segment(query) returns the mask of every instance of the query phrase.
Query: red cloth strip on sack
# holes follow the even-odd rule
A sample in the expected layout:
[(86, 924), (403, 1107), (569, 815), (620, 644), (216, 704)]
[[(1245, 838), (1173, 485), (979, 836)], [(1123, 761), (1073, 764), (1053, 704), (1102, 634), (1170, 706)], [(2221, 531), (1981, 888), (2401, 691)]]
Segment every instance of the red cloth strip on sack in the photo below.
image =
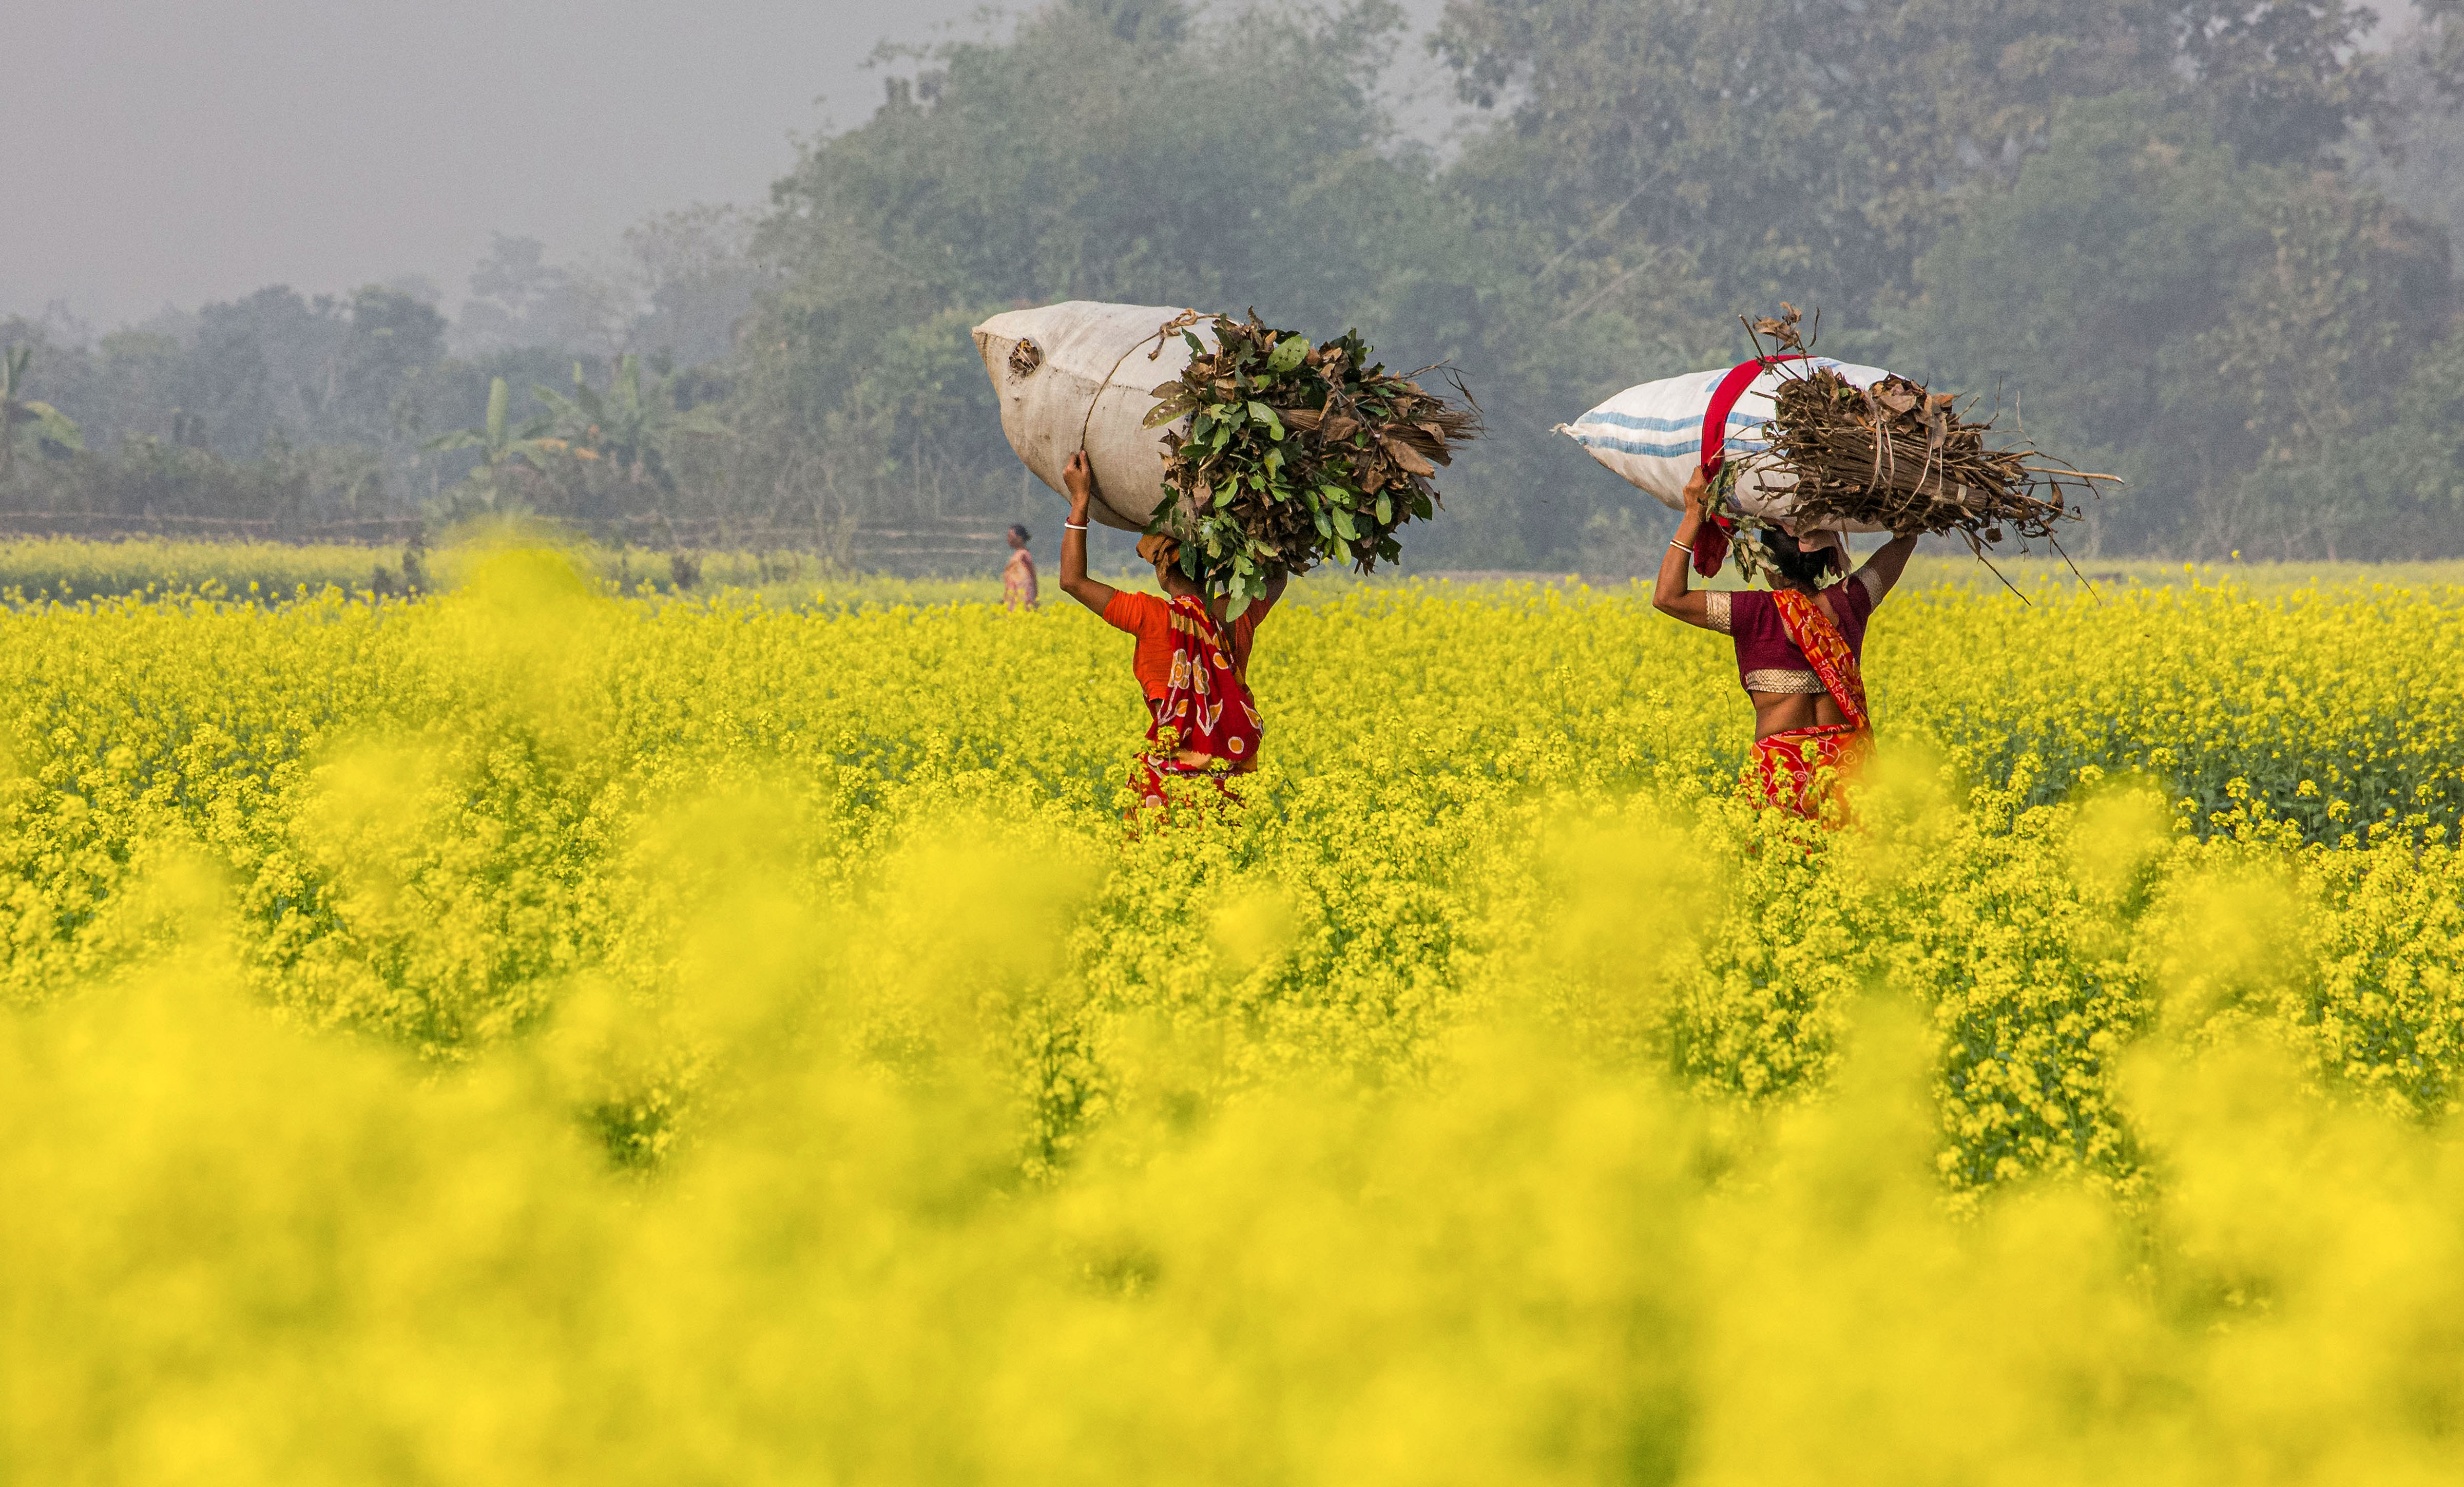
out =
[[(1753, 358), (1731, 368), (1717, 386), (1705, 411), (1700, 446), (1701, 466), (1707, 476), (1716, 477), (1725, 460), (1726, 429), (1729, 414), (1751, 384), (1765, 371), (1781, 362), (1805, 359), (1798, 353)], [(1692, 561), (1696, 571), (1706, 578), (1718, 572), (1727, 553), (1731, 522), (1714, 517), (1712, 525), (1699, 533)]]

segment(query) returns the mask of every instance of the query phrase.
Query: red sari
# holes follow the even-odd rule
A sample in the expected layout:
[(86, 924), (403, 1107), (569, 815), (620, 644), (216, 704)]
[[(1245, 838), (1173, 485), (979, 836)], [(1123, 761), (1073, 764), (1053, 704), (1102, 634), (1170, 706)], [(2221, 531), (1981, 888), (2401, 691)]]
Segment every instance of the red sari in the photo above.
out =
[[(1853, 775), (1870, 744), (1866, 695), (1858, 659), (1836, 625), (1807, 594), (1782, 588), (1771, 593), (1790, 639), (1803, 654), (1846, 721), (1786, 730), (1756, 740), (1746, 784), (1758, 784), (1764, 802), (1809, 820), (1822, 820), (1830, 785)], [(1835, 808), (1829, 825), (1845, 824), (1845, 810)]]
[(1200, 599), (1179, 594), (1169, 599), (1173, 648), (1170, 674), (1162, 696), (1150, 699), (1149, 744), (1131, 782), (1144, 805), (1161, 809), (1168, 804), (1163, 782), (1168, 778), (1209, 778), (1223, 797), (1239, 802), (1226, 784), (1229, 776), (1254, 769), (1264, 725), (1236, 662), (1229, 640)]

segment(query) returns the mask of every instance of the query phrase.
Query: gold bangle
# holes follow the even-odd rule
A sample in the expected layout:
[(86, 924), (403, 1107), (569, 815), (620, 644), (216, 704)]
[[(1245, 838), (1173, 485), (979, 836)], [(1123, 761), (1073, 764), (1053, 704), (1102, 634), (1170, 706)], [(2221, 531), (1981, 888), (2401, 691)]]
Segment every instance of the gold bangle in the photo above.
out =
[(1672, 539), (1669, 545), (1674, 548), (1686, 552), (1690, 557), (1695, 550), (1690, 546)]

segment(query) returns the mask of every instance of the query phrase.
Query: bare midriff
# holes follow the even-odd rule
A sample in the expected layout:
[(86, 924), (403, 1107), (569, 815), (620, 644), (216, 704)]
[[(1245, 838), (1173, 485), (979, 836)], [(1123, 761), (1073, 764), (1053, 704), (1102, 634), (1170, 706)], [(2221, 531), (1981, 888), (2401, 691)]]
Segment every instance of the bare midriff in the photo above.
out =
[(1810, 726), (1841, 724), (1847, 721), (1828, 693), (1816, 695), (1749, 692), (1748, 696), (1755, 710), (1755, 736), (1757, 740), (1778, 733)]

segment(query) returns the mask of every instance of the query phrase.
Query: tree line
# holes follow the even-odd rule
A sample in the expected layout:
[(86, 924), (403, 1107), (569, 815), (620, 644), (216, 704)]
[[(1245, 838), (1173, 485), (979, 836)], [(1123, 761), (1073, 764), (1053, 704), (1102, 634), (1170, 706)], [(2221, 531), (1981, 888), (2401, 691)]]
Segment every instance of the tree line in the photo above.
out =
[[(61, 311), (0, 321), (0, 342), (18, 374), (0, 390), (13, 432), (0, 467), (0, 507), (14, 512), (268, 522), (290, 528), (426, 516), (442, 521), (516, 505), (580, 522), (653, 509), (686, 495), (660, 456), (672, 434), (714, 429), (735, 337), (760, 271), (748, 255), (751, 216), (739, 211), (703, 208), (649, 219), (627, 234), (628, 258), (609, 268), (549, 264), (538, 241), (499, 236), (473, 273), (458, 320), (447, 322), (435, 287), (412, 280), (311, 299), (282, 285), (96, 337)], [(536, 501), (520, 501), (498, 476), (508, 445), (538, 458)], [(39, 405), (52, 415), (41, 427), (28, 411)]]
[[(1790, 301), (1821, 309), (1821, 348), (1987, 397), (2040, 443), (2131, 482), (2096, 505), (2079, 545), (2105, 553), (2373, 557), (2464, 551), (2464, 370), (2448, 242), (2464, 189), (2438, 162), (2463, 158), (2464, 0), (2431, 0), (2399, 37), (2342, 0), (1451, 0), (1429, 43), (1470, 117), (1457, 139), (1433, 144), (1399, 127), (1387, 96), (1403, 18), (1390, 0), (1239, 11), (1169, 0), (1059, 0), (1001, 34), (902, 55), (869, 121), (804, 144), (763, 212), (667, 223), (630, 291), (613, 293), (501, 242), (455, 326), (399, 288), (319, 301), (274, 289), (178, 326), (72, 345), (20, 321), (0, 337), (36, 351), (23, 390), (84, 430), (81, 453), (17, 420), (10, 501), (238, 500), (194, 471), (253, 465), (308, 510), (451, 511), (509, 503), (588, 521), (651, 514), (828, 532), (852, 522), (1049, 514), (1009, 453), (967, 329), (995, 310), (1070, 298), (1245, 310), (1322, 338), (1356, 325), (1394, 365), (1451, 362), (1485, 403), (1491, 433), (1449, 472), (1448, 511), (1410, 556), (1424, 565), (1617, 566), (1649, 554), (1665, 516), (1546, 430), (1635, 381), (1731, 362), (1749, 350), (1735, 317)], [(630, 408), (627, 448), (588, 403)]]

